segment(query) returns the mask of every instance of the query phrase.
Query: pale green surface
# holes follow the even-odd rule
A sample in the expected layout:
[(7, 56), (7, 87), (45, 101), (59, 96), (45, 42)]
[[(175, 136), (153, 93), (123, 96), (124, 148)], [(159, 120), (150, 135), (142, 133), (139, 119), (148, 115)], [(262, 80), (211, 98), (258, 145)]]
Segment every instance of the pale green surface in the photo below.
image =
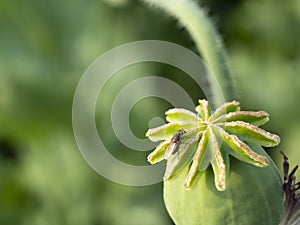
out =
[[(264, 168), (259, 168), (230, 158), (230, 162), (231, 168), (228, 182), (228, 186), (224, 192), (220, 192), (215, 188), (213, 171), (209, 169), (200, 176), (191, 190), (185, 190), (183, 185), (187, 171), (187, 167), (175, 178), (169, 181), (164, 182), (164, 199), (168, 210), (177, 225), (259, 225), (278, 225), (283, 211), (283, 196), (279, 174), (273, 163), (269, 166)], [(255, 149), (261, 154), (266, 154), (260, 147), (256, 146)]]

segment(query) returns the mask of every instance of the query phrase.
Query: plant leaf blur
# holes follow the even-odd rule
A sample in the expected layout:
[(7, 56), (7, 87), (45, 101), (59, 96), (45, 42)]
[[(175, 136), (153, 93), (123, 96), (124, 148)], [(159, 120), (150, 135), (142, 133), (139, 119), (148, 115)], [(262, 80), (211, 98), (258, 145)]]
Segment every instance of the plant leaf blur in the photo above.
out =
[[(72, 130), (72, 102), (76, 86), (85, 70), (96, 58), (112, 48), (122, 44), (138, 40), (155, 39), (173, 42), (195, 51), (192, 41), (185, 31), (181, 29), (174, 20), (151, 8), (137, 1), (101, 1), (57, 0), (47, 1), (43, 0), (17, 1), (1, 0), (0, 5), (0, 182), (0, 224), (11, 225), (77, 225), (163, 225), (172, 224), (163, 205), (161, 183), (145, 187), (129, 187), (113, 183), (101, 177), (86, 164), (76, 145)], [(265, 128), (279, 134), (282, 138), (282, 144), (278, 147), (284, 150), (289, 156), (291, 164), (296, 165), (300, 160), (297, 150), (300, 143), (300, 110), (298, 98), (300, 94), (300, 13), (299, 0), (290, 0), (288, 4), (281, 0), (275, 4), (270, 0), (257, 1), (247, 0), (233, 0), (225, 2), (206, 0), (205, 4), (211, 11), (210, 15), (217, 20), (217, 24), (224, 38), (239, 89), (241, 103), (244, 109), (265, 110), (270, 113), (272, 120)], [(159, 75), (173, 80), (182, 86), (190, 95), (194, 102), (205, 97), (194, 82), (180, 71), (170, 66), (147, 63), (122, 71), (110, 80), (99, 96), (99, 102), (96, 108), (96, 122), (105, 144), (114, 156), (123, 161), (138, 165), (147, 165), (146, 159), (148, 152), (131, 151), (119, 142), (114, 133), (110, 123), (111, 106), (116, 95), (126, 84), (140, 76)], [(170, 104), (160, 99), (148, 98), (137, 103), (131, 112), (130, 123), (134, 134), (142, 139), (148, 127), (149, 120), (156, 116), (163, 117)], [(281, 165), (279, 153), (277, 161)], [(162, 88), (157, 83), (156, 88)]]

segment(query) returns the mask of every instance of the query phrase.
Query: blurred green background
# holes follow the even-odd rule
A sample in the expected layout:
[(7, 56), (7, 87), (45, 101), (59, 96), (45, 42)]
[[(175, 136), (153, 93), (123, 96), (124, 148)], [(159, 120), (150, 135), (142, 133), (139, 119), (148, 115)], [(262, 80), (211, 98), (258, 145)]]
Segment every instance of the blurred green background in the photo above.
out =
[[(180, 44), (196, 52), (193, 42), (184, 29), (173, 19), (137, 1), (53, 0), (20, 0), (16, 1), (2, 0), (0, 4), (0, 180), (0, 224), (56, 225), (161, 225), (172, 224), (163, 205), (161, 183), (145, 187), (129, 187), (113, 183), (101, 177), (86, 164), (76, 145), (72, 130), (72, 100), (78, 82), (87, 67), (99, 56), (112, 48), (125, 43), (139, 40), (152, 39), (164, 40)], [(271, 114), (271, 120), (264, 128), (278, 134), (283, 138), (280, 146), (269, 151), (281, 168), (279, 149), (287, 153), (292, 164), (300, 163), (300, 43), (300, 1), (296, 0), (283, 1), (267, 0), (235, 0), (227, 1), (207, 0), (202, 2), (224, 38), (236, 80), (241, 108), (252, 110), (265, 110)], [(100, 94), (101, 102), (97, 106), (97, 124), (106, 145), (116, 157), (135, 164), (146, 165), (146, 153), (131, 152), (117, 140), (110, 125), (110, 108), (115, 97), (124, 85), (142, 75), (161, 75), (178, 82), (191, 96), (196, 104), (197, 99), (203, 97), (201, 92), (193, 82), (174, 68), (149, 63), (127, 70), (126, 75), (117, 76), (108, 82), (106, 89)], [(145, 99), (138, 103), (132, 110), (130, 123), (133, 131), (138, 137), (144, 137), (150, 119), (155, 116), (161, 116), (170, 106), (167, 102), (160, 99)]]

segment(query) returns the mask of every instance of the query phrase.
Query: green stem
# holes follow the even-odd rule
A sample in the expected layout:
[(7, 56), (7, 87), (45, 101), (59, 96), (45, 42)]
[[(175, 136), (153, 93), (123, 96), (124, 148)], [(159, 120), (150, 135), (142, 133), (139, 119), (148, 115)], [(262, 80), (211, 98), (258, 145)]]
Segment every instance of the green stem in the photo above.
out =
[(218, 94), (217, 87), (215, 87), (214, 82), (210, 82), (213, 94), (213, 102), (215, 106), (221, 105), (225, 98), (225, 101), (230, 101), (236, 99), (234, 84), (228, 62), (227, 56), (221, 40), (214, 26), (202, 9), (197, 4), (197, 3), (191, 0), (142, 0), (165, 11), (177, 19), (184, 26), (191, 36), (204, 60), (208, 67), (215, 76), (221, 87), (223, 93), (223, 97)]

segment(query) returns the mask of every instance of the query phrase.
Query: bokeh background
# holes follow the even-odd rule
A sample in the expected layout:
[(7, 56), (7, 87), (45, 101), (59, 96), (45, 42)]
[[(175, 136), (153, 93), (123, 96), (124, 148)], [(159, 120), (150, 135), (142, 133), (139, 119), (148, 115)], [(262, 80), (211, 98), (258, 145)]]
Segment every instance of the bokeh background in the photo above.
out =
[[(197, 52), (189, 35), (175, 20), (137, 1), (68, 0), (64, 1), (28, 0), (0, 0), (0, 183), (0, 225), (47, 225), (141, 225), (163, 225), (172, 224), (163, 205), (161, 183), (145, 187), (129, 187), (114, 183), (101, 177), (89, 167), (82, 157), (76, 145), (72, 130), (72, 100), (78, 82), (87, 67), (100, 55), (118, 45), (138, 40), (155, 39), (177, 43)], [(271, 114), (271, 121), (263, 127), (282, 136), (282, 143), (275, 149), (268, 150), (281, 169), (281, 159), (278, 150), (284, 150), (288, 155), (292, 164), (300, 163), (300, 1), (296, 0), (283, 1), (267, 0), (235, 0), (227, 1), (208, 0), (200, 2), (205, 7), (224, 38), (233, 70), (240, 102), (244, 109), (265, 110)], [(195, 103), (203, 96), (201, 90), (186, 76), (174, 68), (147, 62), (145, 65), (129, 68), (121, 75), (117, 75), (110, 80), (99, 97), (96, 120), (99, 132), (107, 147), (116, 158), (137, 165), (146, 165), (146, 152), (132, 152), (118, 141), (114, 134), (110, 121), (110, 109), (116, 95), (128, 82), (145, 75), (157, 75), (172, 79), (186, 89)], [(168, 102), (158, 98), (146, 98), (135, 105), (132, 110), (129, 122), (136, 136), (143, 138), (151, 118), (163, 115), (165, 110), (171, 107)]]

